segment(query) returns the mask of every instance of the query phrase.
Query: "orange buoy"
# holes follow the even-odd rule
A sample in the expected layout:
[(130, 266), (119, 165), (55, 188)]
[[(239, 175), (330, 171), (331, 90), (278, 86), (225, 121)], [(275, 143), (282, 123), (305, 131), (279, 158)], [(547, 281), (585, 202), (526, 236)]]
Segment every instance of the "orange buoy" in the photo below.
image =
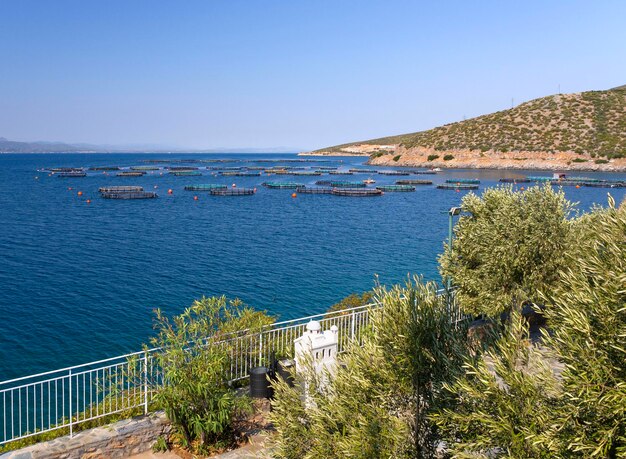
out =
[(579, 187), (580, 189), (580, 185), (579, 185), (574, 186), (578, 189)]
[(78, 191), (77, 194), (78, 196), (82, 196), (83, 194), (83, 192), (82, 191)]
[(168, 189), (168, 194), (173, 194), (173, 190), (172, 189)]
[(524, 191), (525, 188), (523, 187), (521, 187), (521, 191)]
[(91, 200), (89, 199), (85, 202), (88, 204), (92, 203), (91, 202)]
[(460, 192), (460, 189), (455, 189), (456, 192)]
[(297, 193), (292, 193), (291, 197), (294, 198), (298, 197), (297, 196)]
[(198, 200), (198, 196), (194, 196), (193, 198), (196, 202)]

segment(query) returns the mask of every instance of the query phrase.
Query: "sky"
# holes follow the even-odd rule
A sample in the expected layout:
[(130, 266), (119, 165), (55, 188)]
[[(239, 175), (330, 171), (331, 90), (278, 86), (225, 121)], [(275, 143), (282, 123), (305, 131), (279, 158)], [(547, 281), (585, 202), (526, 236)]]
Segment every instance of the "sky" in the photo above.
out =
[(626, 84), (626, 3), (622, 1), (479, 1), (259, 0), (141, 1), (0, 0), (0, 136), (22, 141), (43, 140), (115, 145), (147, 145), (183, 148), (285, 148), (289, 150), (307, 150), (347, 142), (422, 130), (506, 108), (524, 101), (555, 93), (604, 89)]

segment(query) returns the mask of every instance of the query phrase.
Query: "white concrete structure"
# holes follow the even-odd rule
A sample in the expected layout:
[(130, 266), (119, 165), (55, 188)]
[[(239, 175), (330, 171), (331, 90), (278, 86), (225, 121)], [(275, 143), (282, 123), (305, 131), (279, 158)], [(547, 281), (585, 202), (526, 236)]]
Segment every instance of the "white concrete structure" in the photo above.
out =
[(297, 373), (304, 371), (304, 366), (307, 359), (311, 359), (315, 372), (319, 375), (323, 374), (323, 368), (332, 373), (337, 365), (338, 339), (338, 328), (335, 324), (328, 330), (321, 332), (321, 324), (317, 321), (311, 320), (306, 326), (306, 332), (300, 337), (294, 340), (296, 368)]

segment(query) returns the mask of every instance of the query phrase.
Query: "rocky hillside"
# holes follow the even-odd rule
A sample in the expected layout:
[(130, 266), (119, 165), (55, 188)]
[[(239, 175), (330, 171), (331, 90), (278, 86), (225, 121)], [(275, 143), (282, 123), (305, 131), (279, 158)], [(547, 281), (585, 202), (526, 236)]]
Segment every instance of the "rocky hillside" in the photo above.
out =
[(471, 167), (562, 168), (595, 169), (626, 168), (626, 85), (611, 90), (555, 95), (533, 100), (510, 109), (459, 122), (449, 124), (426, 131), (347, 144), (320, 150), (318, 154), (337, 154), (343, 152), (370, 154), (372, 164), (427, 165), (442, 167)]

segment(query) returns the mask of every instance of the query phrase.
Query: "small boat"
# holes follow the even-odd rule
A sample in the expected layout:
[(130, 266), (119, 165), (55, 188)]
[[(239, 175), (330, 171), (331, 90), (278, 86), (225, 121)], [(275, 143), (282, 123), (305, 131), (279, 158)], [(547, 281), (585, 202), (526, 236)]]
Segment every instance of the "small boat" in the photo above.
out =
[(370, 178), (363, 180), (363, 183), (368, 184), (373, 184), (377, 182), (374, 179)]
[(437, 168), (430, 169), (434, 172), (441, 172), (442, 170), (442, 169), (437, 167)]

